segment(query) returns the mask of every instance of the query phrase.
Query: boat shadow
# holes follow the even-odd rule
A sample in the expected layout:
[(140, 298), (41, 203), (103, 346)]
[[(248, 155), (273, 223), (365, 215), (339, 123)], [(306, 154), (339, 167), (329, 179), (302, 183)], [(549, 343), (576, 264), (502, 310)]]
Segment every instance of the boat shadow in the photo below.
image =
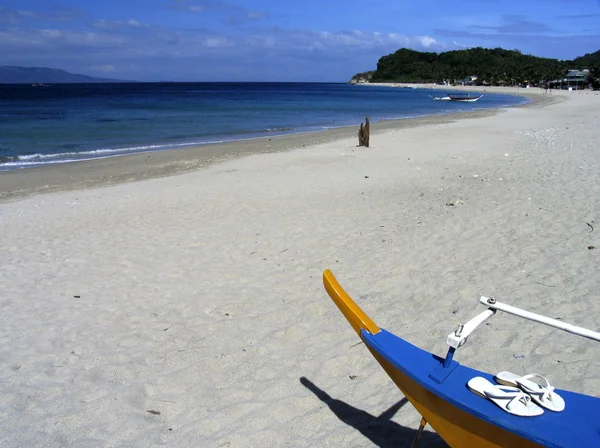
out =
[[(333, 398), (305, 377), (301, 377), (300, 382), (330, 408), (333, 413), (344, 423), (356, 429), (378, 447), (388, 448), (410, 447), (414, 440), (418, 429), (411, 429), (395, 423), (391, 419), (408, 401), (405, 397), (378, 416), (372, 415), (363, 410), (354, 407), (342, 401)], [(422, 434), (418, 446), (421, 447), (446, 448), (447, 446), (444, 442), (436, 433), (425, 430)]]

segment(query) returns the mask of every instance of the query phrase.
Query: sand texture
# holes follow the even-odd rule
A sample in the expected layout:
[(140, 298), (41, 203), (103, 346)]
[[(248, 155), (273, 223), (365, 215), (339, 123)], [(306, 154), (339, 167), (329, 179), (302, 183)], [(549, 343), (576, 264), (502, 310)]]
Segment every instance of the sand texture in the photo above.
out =
[[(498, 300), (598, 331), (600, 312), (600, 94), (554, 92), (565, 100), (459, 120), (371, 132), (371, 148), (356, 148), (356, 130), (343, 137), (290, 151), (235, 158), (184, 173), (95, 188), (77, 188), (0, 202), (0, 447), (321, 447), (410, 446), (420, 418), (365, 348), (322, 288), (322, 271), (328, 267), (378, 325), (429, 351), (444, 355), (446, 334), (485, 308), (478, 304), (479, 295), (495, 296)], [(461, 363), (482, 370), (545, 374), (557, 387), (600, 396), (600, 344), (506, 315), (496, 315), (455, 356)], [(429, 427), (420, 446), (445, 446)]]

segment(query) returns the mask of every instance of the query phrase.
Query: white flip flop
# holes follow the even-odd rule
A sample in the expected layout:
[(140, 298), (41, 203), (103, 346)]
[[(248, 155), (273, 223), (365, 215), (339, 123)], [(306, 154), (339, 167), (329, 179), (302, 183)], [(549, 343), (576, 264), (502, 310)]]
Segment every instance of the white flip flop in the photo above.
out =
[(532, 374), (521, 376), (506, 371), (502, 371), (495, 376), (495, 380), (500, 384), (518, 387), (529, 395), (535, 403), (551, 411), (558, 412), (565, 410), (565, 403), (563, 398), (554, 391), (555, 389), (546, 378), (538, 374)]
[(507, 412), (514, 415), (526, 417), (537, 416), (543, 414), (543, 409), (533, 403), (531, 397), (523, 392), (522, 390), (516, 387), (494, 385), (486, 379), (482, 377), (475, 377), (468, 381), (467, 386), (471, 391), (478, 395), (491, 401)]

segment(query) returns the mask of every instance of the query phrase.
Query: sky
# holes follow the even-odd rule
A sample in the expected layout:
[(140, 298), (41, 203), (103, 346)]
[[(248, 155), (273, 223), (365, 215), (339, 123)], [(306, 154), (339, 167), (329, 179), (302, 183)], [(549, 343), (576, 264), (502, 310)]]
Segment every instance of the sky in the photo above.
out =
[(0, 65), (50, 67), (93, 76), (142, 81), (283, 81), (346, 82), (356, 73), (375, 69), (379, 58), (404, 47), (422, 51), (439, 52), (474, 47), (517, 49), (527, 54), (562, 59), (571, 59), (600, 49), (600, 0), (420, 0), (59, 0), (0, 0)]

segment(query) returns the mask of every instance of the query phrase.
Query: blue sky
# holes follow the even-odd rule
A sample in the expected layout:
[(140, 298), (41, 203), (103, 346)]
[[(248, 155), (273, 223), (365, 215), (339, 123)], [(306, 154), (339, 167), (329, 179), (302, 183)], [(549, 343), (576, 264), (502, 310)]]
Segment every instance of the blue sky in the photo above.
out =
[(600, 0), (503, 0), (498, 2), (485, 0), (410, 0), (97, 0), (0, 0), (0, 65), (43, 66), (96, 76), (145, 81), (347, 81), (354, 73), (375, 69), (378, 58), (403, 47), (436, 52), (477, 46), (513, 49), (539, 56), (569, 59), (600, 49)]

